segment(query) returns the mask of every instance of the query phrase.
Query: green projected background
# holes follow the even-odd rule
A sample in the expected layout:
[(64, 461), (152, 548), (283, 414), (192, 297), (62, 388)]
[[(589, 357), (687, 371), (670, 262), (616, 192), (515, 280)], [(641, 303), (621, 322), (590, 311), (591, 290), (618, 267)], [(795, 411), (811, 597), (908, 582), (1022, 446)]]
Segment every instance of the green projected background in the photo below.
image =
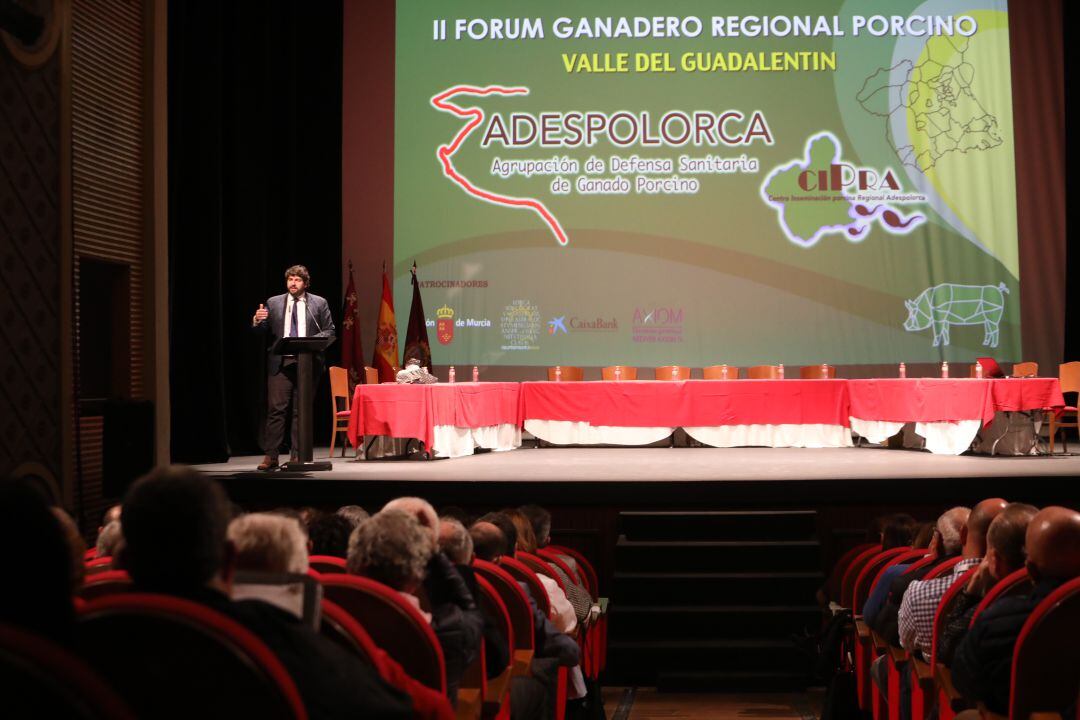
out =
[[(889, 2), (886, 15), (873, 0), (769, 2), (770, 35), (732, 35), (742, 19), (763, 11), (761, 2), (724, 3), (723, 36), (715, 34), (715, 4), (703, 0), (664, 5), (677, 10), (675, 28), (692, 34), (700, 22), (697, 37), (671, 37), (666, 22), (645, 37), (594, 37), (619, 32), (618, 19), (653, 18), (659, 6), (644, 0), (581, 3), (412, 0), (397, 3), (394, 287), (401, 332), (408, 317), (409, 267), (418, 262), (434, 363), (527, 365), (832, 363), (859, 364), (973, 359), (986, 353), (1008, 361), (1021, 359), (1012, 103), (1006, 2)], [(794, 19), (804, 19), (817, 34), (784, 33)], [(491, 37), (497, 26), (516, 39)], [(610, 33), (593, 19), (611, 19)]]

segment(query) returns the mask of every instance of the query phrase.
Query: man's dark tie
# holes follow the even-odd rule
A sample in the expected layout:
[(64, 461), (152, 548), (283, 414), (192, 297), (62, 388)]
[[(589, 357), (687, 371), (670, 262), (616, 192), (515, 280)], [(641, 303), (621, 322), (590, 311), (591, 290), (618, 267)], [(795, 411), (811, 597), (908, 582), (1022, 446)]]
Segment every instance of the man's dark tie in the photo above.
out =
[(294, 300), (292, 300), (292, 308), (290, 328), (290, 337), (298, 337), (298, 303)]

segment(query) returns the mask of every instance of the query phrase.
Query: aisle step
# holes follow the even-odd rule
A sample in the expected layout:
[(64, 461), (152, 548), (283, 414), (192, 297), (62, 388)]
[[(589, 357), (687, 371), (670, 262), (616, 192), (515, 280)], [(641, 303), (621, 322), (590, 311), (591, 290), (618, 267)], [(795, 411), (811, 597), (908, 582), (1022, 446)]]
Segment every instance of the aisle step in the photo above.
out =
[(616, 567), (631, 568), (636, 571), (677, 572), (721, 570), (733, 571), (766, 568), (773, 570), (795, 570), (817, 566), (820, 560), (821, 547), (817, 540), (702, 540), (695, 541), (647, 540), (631, 540), (621, 535), (616, 545)]
[(629, 540), (751, 540), (816, 539), (817, 513), (811, 510), (786, 510), (782, 511), (648, 511), (620, 512), (619, 519), (621, 531)]
[(787, 640), (792, 636), (817, 631), (821, 622), (821, 610), (815, 605), (773, 605), (616, 605), (612, 606), (610, 618), (610, 632), (623, 640), (750, 639), (764, 639)]
[(612, 598), (619, 604), (639, 605), (665, 603), (699, 605), (715, 604), (718, 599), (737, 605), (790, 605), (793, 600), (811, 600), (824, 581), (824, 575), (819, 572), (706, 572), (687, 573), (639, 572), (615, 572)]

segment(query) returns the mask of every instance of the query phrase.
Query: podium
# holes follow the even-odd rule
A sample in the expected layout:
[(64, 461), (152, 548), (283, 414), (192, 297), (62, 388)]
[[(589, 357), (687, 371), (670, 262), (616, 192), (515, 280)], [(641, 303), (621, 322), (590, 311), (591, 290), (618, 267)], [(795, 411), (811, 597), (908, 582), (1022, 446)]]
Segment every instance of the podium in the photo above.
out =
[(271, 350), (273, 354), (295, 356), (297, 360), (298, 401), (293, 409), (298, 424), (299, 448), (294, 448), (298, 453), (299, 460), (295, 462), (290, 461), (282, 467), (289, 471), (329, 471), (333, 465), (329, 461), (313, 462), (313, 436), (312, 413), (314, 383), (313, 372), (313, 355), (323, 351), (334, 342), (335, 337), (319, 336), (310, 337), (290, 337), (282, 338), (275, 342)]

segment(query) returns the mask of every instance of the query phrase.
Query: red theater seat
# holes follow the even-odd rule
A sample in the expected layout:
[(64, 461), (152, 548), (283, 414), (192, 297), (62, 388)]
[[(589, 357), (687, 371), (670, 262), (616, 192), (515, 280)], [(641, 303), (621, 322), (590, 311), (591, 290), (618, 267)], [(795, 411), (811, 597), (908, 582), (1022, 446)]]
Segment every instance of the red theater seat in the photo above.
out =
[(505, 602), (490, 581), (483, 575), (477, 572), (476, 579), (480, 594), (478, 600), (486, 615), (494, 619), (500, 633), (506, 640), (511, 651), (508, 664), (494, 677), (486, 683), (483, 697), (484, 705), (484, 717), (504, 719), (510, 717), (510, 686), (514, 666), (513, 651), (515, 647), (514, 628)]
[(1080, 687), (1080, 663), (1076, 639), (1080, 637), (1080, 578), (1076, 578), (1059, 587), (1041, 602), (1026, 622), (1017, 640), (1013, 658), (1010, 697), (1010, 718), (1028, 718), (1037, 712), (1054, 712), (1076, 701)]
[(879, 552), (868, 559), (860, 569), (852, 588), (852, 612), (855, 619), (855, 666), (857, 693), (860, 708), (867, 712), (873, 708), (872, 682), (870, 676), (870, 668), (874, 655), (873, 641), (868, 627), (862, 619), (862, 609), (871, 592), (873, 582), (883, 568), (892, 560), (911, 550), (907, 547), (899, 547)]
[(3, 688), (3, 713), (5, 717), (20, 718), (78, 718), (82, 720), (134, 720), (135, 715), (124, 701), (81, 659), (51, 641), (12, 626), (0, 625), (0, 684)]
[(170, 596), (136, 593), (100, 598), (87, 604), (79, 613), (78, 636), (81, 652), (142, 718), (251, 717), (282, 719), (305, 719), (307, 714), (295, 684), (273, 652), (251, 632), (233, 620), (201, 604)]
[(320, 574), (328, 574), (337, 573), (342, 574), (347, 572), (345, 559), (334, 556), (320, 555), (313, 555), (309, 557), (309, 568)]
[(85, 601), (89, 601), (99, 598), (116, 594), (132, 592), (134, 588), (132, 580), (125, 570), (109, 570), (86, 577), (83, 585), (78, 591), (78, 597)]
[(325, 598), (338, 605), (361, 624), (378, 647), (384, 650), (413, 678), (442, 693), (446, 693), (445, 663), (441, 647), (430, 625), (423, 616), (396, 591), (376, 581), (352, 575), (328, 574), (322, 577)]

